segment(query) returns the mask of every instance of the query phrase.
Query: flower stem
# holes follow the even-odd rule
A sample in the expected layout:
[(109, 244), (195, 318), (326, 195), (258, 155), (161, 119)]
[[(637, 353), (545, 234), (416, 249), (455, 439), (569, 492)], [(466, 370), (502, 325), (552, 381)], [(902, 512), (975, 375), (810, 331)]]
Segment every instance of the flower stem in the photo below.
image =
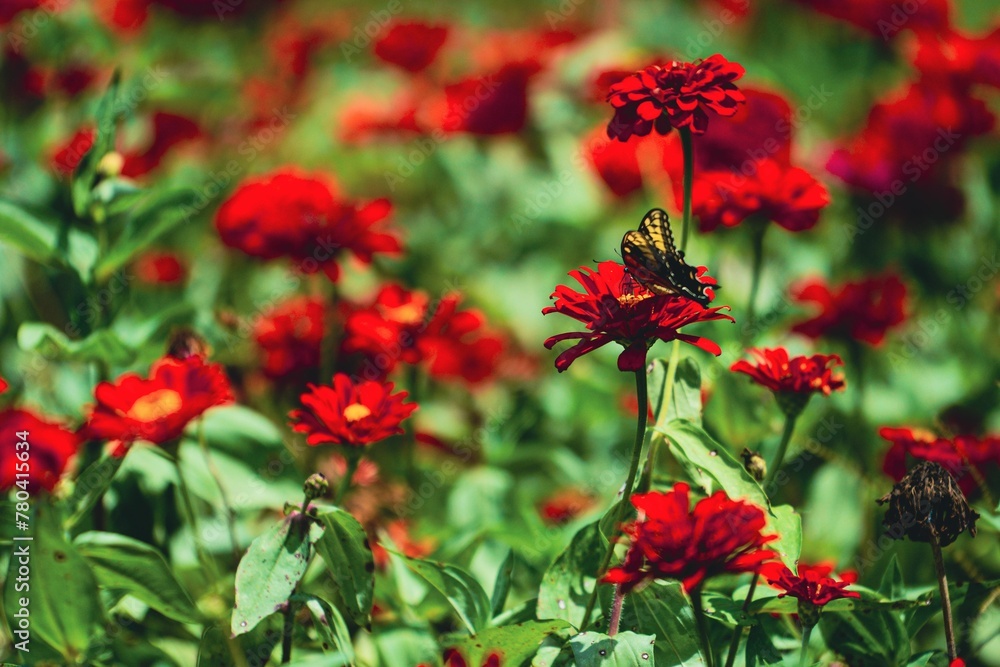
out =
[[(613, 556), (622, 521), (627, 508), (638, 470), (647, 422), (648, 406), (648, 396), (646, 375), (644, 367), (635, 371), (636, 389), (638, 408), (637, 426), (628, 474), (623, 490), (623, 497), (617, 509), (608, 548), (597, 571), (597, 577), (601, 576), (608, 568)], [(588, 601), (581, 623), (580, 630), (585, 630), (589, 624), (589, 620), (597, 599), (599, 584), (595, 583), (594, 589)]]
[[(747, 323), (752, 325), (755, 320), (755, 308), (763, 262), (763, 242), (767, 227), (766, 223), (760, 222), (752, 231), (752, 270), (750, 290), (748, 299), (747, 314)], [(753, 330), (752, 326), (750, 328), (744, 327), (744, 331)]]
[(814, 625), (808, 625), (803, 627), (801, 642), (799, 662), (799, 667), (806, 667), (807, 663), (808, 650), (808, 646)]
[[(734, 629), (726, 660), (725, 667), (733, 667), (735, 661), (736, 655), (743, 632), (743, 626), (737, 625)], [(760, 576), (759, 570), (754, 576), (752, 580), (742, 607), (742, 611), (746, 613), (752, 601)]]
[(229, 501), (227, 493), (221, 481), (221, 475), (211, 456), (206, 440), (204, 430), (204, 418), (200, 418), (198, 424), (198, 440), (210, 474), (215, 482), (220, 494), (220, 498), (234, 558), (238, 562), (241, 556), (235, 525), (235, 513)]
[(707, 620), (704, 612), (700, 588), (696, 588), (690, 592), (691, 601), (694, 612), (696, 625), (701, 645), (702, 651), (707, 667), (714, 667), (714, 661), (711, 649), (711, 645), (708, 637)]
[(611, 615), (609, 623), (608, 636), (613, 637), (618, 633), (620, 622), (623, 603), (625, 594), (621, 585), (617, 584), (614, 587), (614, 597)]
[(335, 497), (335, 504), (340, 505), (342, 502), (351, 485), (352, 478), (357, 470), (361, 456), (351, 452), (346, 458), (347, 465), (344, 476), (340, 481)]
[(289, 600), (284, 611), (284, 620), (282, 636), (282, 651), (281, 664), (287, 664), (291, 662), (293, 633), (294, 625), (294, 617), (293, 602)]
[(679, 131), (682, 146), (683, 162), (683, 195), (684, 199), (683, 214), (683, 222), (680, 249), (682, 253), (685, 251), (690, 227), (691, 226), (692, 208), (693, 163), (693, 151), (692, 136), (688, 127), (682, 127)]
[(782, 435), (774, 460), (767, 467), (767, 471), (763, 485), (765, 492), (769, 489), (784, 459), (798, 416), (786, 415), (786, 418)]
[(934, 531), (932, 529), (930, 543), (939, 585), (940, 594), (943, 612), (945, 632), (949, 661), (954, 661), (957, 656), (950, 596), (946, 574), (944, 567), (940, 544)]
[(190, 492), (182, 471), (179, 446), (174, 453), (174, 461), (178, 482), (178, 490), (186, 513), (190, 522), (190, 528), (195, 549), (205, 568), (205, 576), (211, 587), (219, 581), (219, 574), (215, 562), (205, 548), (202, 542), (199, 524), (192, 500)]

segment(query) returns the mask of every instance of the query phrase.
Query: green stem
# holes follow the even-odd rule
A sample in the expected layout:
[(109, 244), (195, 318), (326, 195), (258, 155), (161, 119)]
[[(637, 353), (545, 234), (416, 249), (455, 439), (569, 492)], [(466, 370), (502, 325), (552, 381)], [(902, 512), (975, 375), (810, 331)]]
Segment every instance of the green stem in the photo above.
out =
[[(743, 626), (737, 625), (734, 630), (727, 656), (725, 667), (733, 667), (735, 661), (736, 655), (743, 632)], [(753, 599), (754, 594), (761, 574), (757, 571), (754, 575), (742, 607), (742, 611), (746, 613)]]
[(294, 617), (293, 602), (289, 600), (284, 611), (284, 619), (282, 637), (282, 651), (281, 664), (287, 664), (291, 662), (292, 648), (292, 643), (294, 624)]
[(708, 634), (707, 624), (707, 620), (704, 612), (700, 588), (696, 588), (690, 592), (691, 601), (694, 612), (696, 625), (701, 645), (702, 651), (707, 667), (714, 667), (714, 661)]
[(752, 231), (752, 270), (750, 290), (748, 299), (747, 316), (747, 324), (752, 325), (748, 328), (744, 326), (744, 331), (753, 330), (753, 325), (755, 318), (755, 308), (762, 270), (763, 260), (763, 243), (767, 227), (765, 222), (760, 221)]
[(618, 633), (625, 592), (621, 586), (616, 584), (614, 588), (614, 596), (611, 615), (609, 623), (608, 636), (613, 637)]
[(786, 418), (782, 435), (774, 460), (768, 464), (767, 471), (763, 485), (765, 492), (769, 489), (784, 459), (797, 420), (797, 416), (786, 415)]
[(190, 521), (190, 528), (195, 549), (205, 568), (205, 576), (210, 586), (216, 584), (219, 580), (219, 574), (215, 562), (207, 552), (201, 540), (200, 525), (194, 507), (189, 489), (182, 472), (179, 446), (174, 453), (174, 460), (178, 481), (178, 488), (185, 511)]
[(237, 563), (241, 557), (238, 540), (236, 535), (235, 518), (235, 513), (229, 501), (227, 493), (221, 481), (221, 476), (208, 448), (204, 432), (204, 418), (200, 418), (198, 424), (198, 441), (207, 465), (207, 469), (215, 482), (220, 494), (220, 498), (234, 557)]
[(352, 479), (358, 467), (361, 456), (355, 453), (351, 453), (346, 456), (347, 466), (344, 477), (340, 480), (335, 497), (335, 504), (340, 505), (350, 488)]
[(679, 130), (681, 140), (683, 157), (683, 194), (684, 198), (683, 215), (683, 224), (681, 237), (680, 252), (684, 252), (686, 248), (692, 214), (692, 198), (693, 172), (694, 168), (693, 161), (693, 147), (691, 131), (685, 127)]
[(947, 650), (950, 661), (954, 661), (957, 655), (950, 595), (940, 544), (934, 531), (932, 529), (930, 543), (938, 581), (943, 613)]
[[(597, 571), (598, 576), (606, 572), (613, 556), (622, 521), (629, 502), (640, 462), (642, 448), (647, 424), (648, 402), (647, 382), (645, 372), (645, 367), (635, 370), (636, 389), (638, 408), (637, 423), (629, 470), (624, 487), (623, 497), (617, 509), (608, 548)], [(599, 583), (595, 583), (594, 589), (588, 601), (581, 623), (580, 630), (585, 630), (589, 624), (589, 620), (597, 600)]]
[(799, 667), (806, 667), (808, 654), (808, 646), (814, 625), (804, 626), (802, 635), (799, 662)]

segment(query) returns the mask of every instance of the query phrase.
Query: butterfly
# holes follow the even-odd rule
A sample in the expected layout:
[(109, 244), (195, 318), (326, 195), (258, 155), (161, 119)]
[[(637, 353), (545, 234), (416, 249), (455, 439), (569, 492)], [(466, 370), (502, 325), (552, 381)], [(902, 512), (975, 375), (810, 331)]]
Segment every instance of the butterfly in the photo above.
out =
[(699, 280), (698, 269), (686, 263), (683, 252), (676, 250), (667, 213), (660, 209), (652, 209), (644, 217), (637, 230), (627, 232), (622, 239), (621, 250), (624, 263), (633, 278), (654, 294), (667, 294), (682, 295), (707, 307), (713, 297), (713, 289), (719, 286)]

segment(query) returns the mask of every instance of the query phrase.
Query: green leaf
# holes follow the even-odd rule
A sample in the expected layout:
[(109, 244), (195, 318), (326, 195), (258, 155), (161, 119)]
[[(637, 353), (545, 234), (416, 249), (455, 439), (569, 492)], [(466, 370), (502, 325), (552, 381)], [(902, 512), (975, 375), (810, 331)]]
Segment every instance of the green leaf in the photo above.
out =
[(166, 561), (158, 550), (147, 544), (120, 534), (95, 531), (81, 533), (74, 541), (75, 548), (90, 564), (100, 586), (127, 592), (164, 615), (180, 622), (195, 624), (201, 622), (200, 614), (191, 598), (175, 577)]
[(285, 518), (253, 541), (238, 565), (235, 582), (236, 604), (232, 615), (231, 630), (233, 635), (240, 635), (250, 631), (262, 620), (274, 612), (284, 608), (290, 596), (306, 570), (309, 558), (311, 533), (302, 530), (301, 515), (296, 514)]
[[(97, 584), (87, 563), (67, 540), (63, 532), (61, 519), (55, 507), (40, 498), (29, 521), (31, 541), (19, 541), (14, 543), (4, 590), (4, 600), (7, 619), (15, 645), (23, 639), (17, 632), (22, 599), (28, 600), (30, 607), (30, 639), (45, 642), (55, 649), (69, 662), (78, 663), (96, 635), (102, 619), (102, 610), (99, 601)], [(30, 581), (25, 581), (25, 572), (20, 568), (27, 568)]]
[(203, 632), (199, 643), (197, 667), (230, 667), (234, 665), (225, 637), (219, 627), (212, 625)]
[(577, 667), (651, 667), (654, 663), (654, 648), (657, 639), (652, 635), (642, 635), (631, 632), (622, 632), (612, 637), (598, 633), (586, 632), (575, 636), (570, 641)]
[[(838, 613), (826, 613), (836, 602), (855, 602), (838, 600), (828, 604), (820, 618), (820, 628), (827, 645), (832, 650), (844, 656), (848, 664), (875, 664), (893, 666), (906, 664), (910, 656), (910, 641), (903, 624), (896, 613), (891, 611), (876, 611), (868, 609)], [(881, 596), (862, 589), (862, 602), (881, 602)]]
[(937, 652), (935, 651), (925, 651), (911, 657), (907, 663), (907, 667), (926, 667), (930, 660)]
[(758, 661), (767, 664), (774, 664), (781, 661), (781, 655), (772, 642), (768, 634), (761, 625), (757, 624), (752, 626), (746, 641), (745, 654), (745, 661), (746, 667), (755, 667)]
[(402, 557), (406, 564), (411, 570), (432, 587), (443, 595), (471, 634), (474, 635), (486, 626), (490, 619), (490, 601), (482, 587), (469, 573), (454, 565), (425, 560)]
[(26, 209), (8, 200), (0, 200), (0, 243), (9, 245), (28, 258), (44, 264), (61, 264), (62, 262), (58, 253), (55, 230)]
[(188, 431), (191, 438), (198, 439), (197, 429), (201, 428), (207, 444), (213, 448), (238, 456), (246, 456), (246, 451), (261, 448), (272, 450), (281, 449), (284, 444), (281, 430), (267, 417), (249, 408), (235, 404), (218, 407), (207, 412), (199, 423), (191, 426)]
[(100, 101), (97, 112), (97, 132), (93, 146), (82, 158), (74, 171), (71, 187), (71, 191), (74, 213), (81, 219), (87, 214), (91, 199), (91, 191), (97, 175), (97, 168), (103, 156), (113, 149), (117, 126), (117, 100), (120, 81), (120, 71), (115, 70), (107, 90)]
[(778, 552), (782, 560), (793, 572), (797, 571), (797, 565), (801, 551), (802, 539), (802, 526), (801, 517), (791, 505), (772, 506), (767, 526), (764, 532), (778, 535), (778, 539), (767, 546)]
[(510, 590), (514, 564), (514, 555), (513, 550), (509, 550), (507, 555), (497, 573), (491, 599), (491, 617), (496, 618), (503, 610)]
[(599, 522), (594, 522), (582, 528), (575, 534), (571, 542), (547, 569), (539, 590), (537, 616), (540, 620), (553, 619), (566, 620), (578, 628), (584, 623), (583, 615), (590, 596), (594, 589), (601, 561), (608, 547), (608, 542), (601, 533)]
[(301, 594), (292, 597), (294, 601), (304, 603), (313, 616), (317, 628), (325, 643), (334, 647), (343, 655), (347, 663), (353, 663), (355, 659), (353, 644), (345, 620), (336, 607), (318, 596)]
[(635, 616), (635, 627), (638, 632), (655, 636), (657, 640), (654, 646), (657, 664), (666, 667), (677, 665), (692, 667), (705, 664), (700, 649), (697, 630), (691, 605), (680, 584), (673, 582), (665, 584), (654, 583), (641, 591), (630, 595), (628, 608)]
[(462, 637), (450, 642), (446, 641), (445, 645), (457, 651), (468, 665), (483, 665), (492, 654), (502, 655), (501, 665), (520, 665), (536, 653), (544, 639), (552, 634), (571, 627), (567, 622), (559, 620), (548, 621), (530, 621), (512, 625), (487, 629), (474, 637)]
[(652, 362), (652, 369), (648, 377), (649, 397), (654, 416), (654, 425), (664, 426), (674, 419), (684, 419), (700, 426), (702, 422), (701, 377), (699, 368), (696, 361), (690, 357), (685, 357), (679, 361), (676, 371), (670, 404), (669, 406), (664, 405), (669, 362), (664, 359), (657, 359)]
[(897, 556), (893, 554), (883, 574), (879, 585), (878, 592), (883, 596), (889, 599), (896, 599), (903, 596), (904, 590), (903, 576), (899, 565)]
[(37, 352), (47, 359), (61, 361), (79, 361), (83, 362), (100, 361), (119, 366), (130, 364), (135, 358), (136, 352), (128, 346), (110, 329), (97, 330), (82, 340), (71, 340), (66, 334), (50, 324), (37, 322), (25, 322), (19, 327), (17, 337), (19, 346), (24, 350)]
[(382, 665), (417, 665), (423, 663), (434, 665), (440, 664), (441, 653), (436, 640), (427, 630), (420, 630), (403, 626), (382, 628), (373, 637), (379, 657), (377, 664)]
[(333, 508), (319, 513), (317, 517), (325, 529), (323, 535), (317, 542), (316, 547), (336, 583), (350, 615), (361, 626), (369, 625), (374, 591), (374, 564), (373, 555), (364, 530), (355, 518), (344, 510)]
[(121, 467), (124, 461), (124, 457), (104, 456), (91, 464), (78, 476), (74, 482), (71, 495), (66, 504), (71, 512), (65, 523), (66, 530), (73, 527), (80, 519), (88, 514), (94, 505), (100, 501), (110, 486), (117, 472)]

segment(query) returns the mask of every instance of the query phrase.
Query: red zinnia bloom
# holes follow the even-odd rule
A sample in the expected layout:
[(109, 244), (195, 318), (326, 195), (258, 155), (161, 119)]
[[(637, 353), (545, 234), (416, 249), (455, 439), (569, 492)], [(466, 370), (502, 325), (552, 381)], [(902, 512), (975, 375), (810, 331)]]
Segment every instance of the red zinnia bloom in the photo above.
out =
[(355, 383), (346, 375), (339, 373), (334, 376), (332, 385), (317, 386), (309, 383), (309, 392), (302, 394), (300, 398), (303, 408), (291, 411), (290, 416), (293, 430), (307, 434), (307, 444), (314, 446), (324, 444), (342, 444), (355, 447), (362, 447), (404, 432), (399, 424), (417, 408), (416, 404), (403, 402), (408, 395), (406, 391), (392, 394), (393, 384), (369, 381)]
[(464, 79), (448, 85), (438, 94), (430, 98), (422, 113), (426, 119), (425, 126), (447, 133), (463, 133), (487, 136), (516, 133), (525, 127), (528, 116), (528, 84), (539, 68), (536, 64), (509, 63), (494, 71)]
[(415, 95), (410, 91), (405, 91), (388, 102), (381, 102), (367, 97), (358, 97), (346, 103), (341, 111), (339, 123), (339, 139), (346, 143), (363, 143), (369, 140), (384, 137), (400, 139), (419, 134), (424, 130), (417, 119), (418, 108), (415, 99)]
[(793, 331), (815, 339), (823, 336), (844, 337), (876, 345), (882, 342), (888, 330), (905, 320), (906, 286), (896, 275), (886, 275), (843, 284), (837, 288), (832, 288), (820, 280), (809, 281), (793, 289), (793, 297), (797, 302), (818, 304), (822, 311), (815, 317), (792, 326)]
[(202, 137), (202, 131), (195, 121), (187, 117), (172, 113), (159, 111), (153, 114), (151, 121), (151, 138), (145, 149), (126, 154), (121, 175), (132, 178), (137, 178), (154, 170), (172, 148), (179, 144)]
[(689, 128), (694, 135), (706, 132), (709, 118), (706, 109), (722, 116), (732, 116), (745, 98), (733, 82), (743, 76), (744, 70), (739, 64), (730, 62), (720, 55), (716, 54), (706, 59), (692, 63), (673, 62), (665, 66), (649, 66), (611, 86), (607, 99), (616, 111), (608, 127), (608, 136), (624, 141), (633, 135), (645, 136), (655, 129), (658, 134), (668, 134), (672, 128)]
[(665, 144), (663, 138), (658, 136), (642, 137), (637, 136), (627, 141), (620, 141), (609, 139), (602, 124), (584, 139), (581, 152), (613, 194), (618, 197), (626, 197), (642, 188), (644, 183), (643, 174), (643, 166), (655, 168), (663, 159)]
[(150, 250), (143, 253), (134, 262), (133, 269), (137, 278), (142, 282), (149, 285), (172, 285), (185, 281), (187, 274), (187, 268), (178, 255), (169, 251)]
[[(52, 491), (76, 454), (80, 444), (80, 437), (59, 424), (47, 421), (27, 410), (19, 409), (0, 410), (0, 429), (6, 441), (0, 452), (0, 491), (6, 491), (14, 487), (17, 481), (25, 479), (17, 477), (18, 472), (28, 472), (28, 493), (35, 494), (41, 489)], [(21, 462), (17, 457), (16, 443), (25, 442), (18, 436), (18, 432), (26, 432), (30, 458), (27, 470), (18, 470), (16, 466)]]
[[(383, 528), (397, 551), (410, 558), (422, 559), (434, 552), (435, 543), (433, 539), (427, 537), (419, 538), (414, 538), (411, 533), (410, 522), (404, 519), (395, 519), (388, 522)], [(385, 570), (389, 563), (389, 553), (377, 538), (371, 544), (375, 566), (380, 570)]]
[[(976, 477), (983, 478), (989, 465), (1000, 465), (1000, 436), (990, 435), (981, 438), (970, 435), (960, 435), (951, 439), (940, 437), (922, 429), (882, 427), (879, 431), (879, 435), (893, 444), (884, 458), (883, 471), (898, 482), (907, 473), (907, 454), (920, 461), (934, 461), (950, 472), (964, 493), (970, 494), (978, 484)], [(969, 474), (970, 467), (976, 471), (977, 475)]]
[(182, 359), (166, 357), (154, 363), (146, 379), (132, 372), (120, 376), (116, 382), (101, 382), (95, 390), (96, 401), (84, 430), (88, 437), (109, 440), (120, 440), (126, 443), (143, 440), (157, 444), (164, 444), (178, 439), (187, 425), (211, 407), (230, 402), (232, 398), (230, 386), (222, 367), (217, 364), (207, 363), (203, 357), (195, 355)]
[(577, 488), (570, 487), (555, 492), (545, 499), (538, 508), (540, 516), (547, 525), (562, 525), (568, 523), (594, 507), (595, 499), (592, 495)]
[(754, 163), (753, 174), (718, 171), (704, 173), (695, 180), (692, 196), (693, 213), (699, 218), (699, 226), (704, 231), (711, 231), (721, 227), (735, 227), (748, 218), (772, 221), (792, 232), (810, 229), (818, 222), (820, 211), (830, 203), (830, 197), (824, 186), (804, 169), (784, 164), (772, 159), (765, 159)]
[(307, 274), (323, 270), (332, 281), (340, 277), (338, 260), (346, 250), (367, 264), (375, 253), (397, 253), (401, 248), (399, 240), (392, 234), (373, 229), (389, 216), (392, 204), (382, 198), (365, 204), (339, 199), (331, 179), (303, 176), (292, 170), (280, 170), (264, 176), (244, 181), (222, 205), (216, 214), (216, 226), (224, 243), (253, 256), (269, 260), (286, 255), (297, 261), (299, 269)]
[(777, 539), (777, 535), (762, 535), (767, 517), (762, 509), (745, 501), (734, 501), (721, 491), (701, 500), (691, 510), (688, 484), (678, 482), (670, 492), (654, 492), (632, 495), (631, 502), (639, 512), (640, 519), (623, 526), (623, 532), (630, 537), (630, 545), (623, 564), (609, 570), (602, 581), (621, 585), (627, 591), (648, 580), (662, 578), (679, 580), (689, 592), (698, 588), (706, 579), (719, 574), (755, 571), (762, 563), (777, 556), (774, 552), (764, 548), (765, 543)]
[(831, 576), (833, 570), (832, 566), (823, 564), (812, 566), (798, 563), (798, 574), (793, 573), (787, 566), (779, 562), (772, 562), (762, 565), (760, 572), (769, 583), (784, 590), (778, 597), (789, 595), (817, 606), (822, 606), (836, 599), (845, 598), (861, 598), (858, 592), (844, 590), (847, 586), (856, 581), (856, 577), (845, 573), (840, 581)]
[(263, 355), (263, 371), (270, 378), (283, 378), (317, 368), (320, 363), (321, 349), (325, 328), (325, 311), (322, 301), (298, 295), (280, 303), (261, 316), (254, 324), (253, 336)]
[[(560, 284), (552, 295), (555, 305), (543, 309), (542, 314), (558, 312), (584, 323), (588, 331), (559, 334), (548, 338), (544, 344), (547, 349), (564, 340), (581, 339), (578, 343), (561, 353), (554, 364), (561, 373), (579, 357), (612, 342), (617, 342), (626, 348), (617, 359), (620, 371), (633, 371), (643, 368), (648, 348), (657, 340), (668, 341), (679, 339), (716, 355), (721, 354), (721, 348), (709, 339), (680, 332), (681, 327), (703, 321), (734, 318), (719, 312), (726, 306), (706, 308), (696, 302), (681, 296), (653, 294), (631, 279), (623, 265), (613, 261), (599, 262), (597, 271), (585, 266), (569, 273), (585, 290), (581, 293)], [(702, 283), (715, 284), (701, 266), (699, 272)]]
[(730, 371), (746, 373), (756, 382), (775, 393), (804, 394), (822, 393), (829, 396), (832, 391), (844, 389), (845, 384), (842, 375), (835, 375), (829, 366), (842, 364), (840, 357), (836, 355), (815, 354), (811, 356), (798, 356), (790, 358), (787, 349), (782, 348), (774, 349), (752, 349), (748, 351), (757, 359), (755, 363), (745, 360), (738, 361), (731, 366)]
[(446, 25), (432, 25), (420, 22), (397, 22), (392, 25), (374, 45), (374, 54), (384, 61), (414, 73), (424, 70), (433, 62), (448, 36), (449, 30)]
[(53, 169), (63, 175), (69, 175), (74, 171), (83, 157), (93, 146), (96, 135), (93, 129), (80, 129), (64, 143), (56, 147), (52, 152), (50, 162)]
[(949, 0), (921, 0), (910, 5), (893, 0), (796, 0), (801, 4), (809, 6), (816, 11), (852, 24), (884, 40), (890, 39), (899, 33), (904, 26), (908, 29), (923, 28), (934, 30), (946, 29), (950, 22), (950, 14)]
[(7, 389), (10, 385), (5, 381), (3, 377), (0, 377), (0, 394), (4, 393)]

